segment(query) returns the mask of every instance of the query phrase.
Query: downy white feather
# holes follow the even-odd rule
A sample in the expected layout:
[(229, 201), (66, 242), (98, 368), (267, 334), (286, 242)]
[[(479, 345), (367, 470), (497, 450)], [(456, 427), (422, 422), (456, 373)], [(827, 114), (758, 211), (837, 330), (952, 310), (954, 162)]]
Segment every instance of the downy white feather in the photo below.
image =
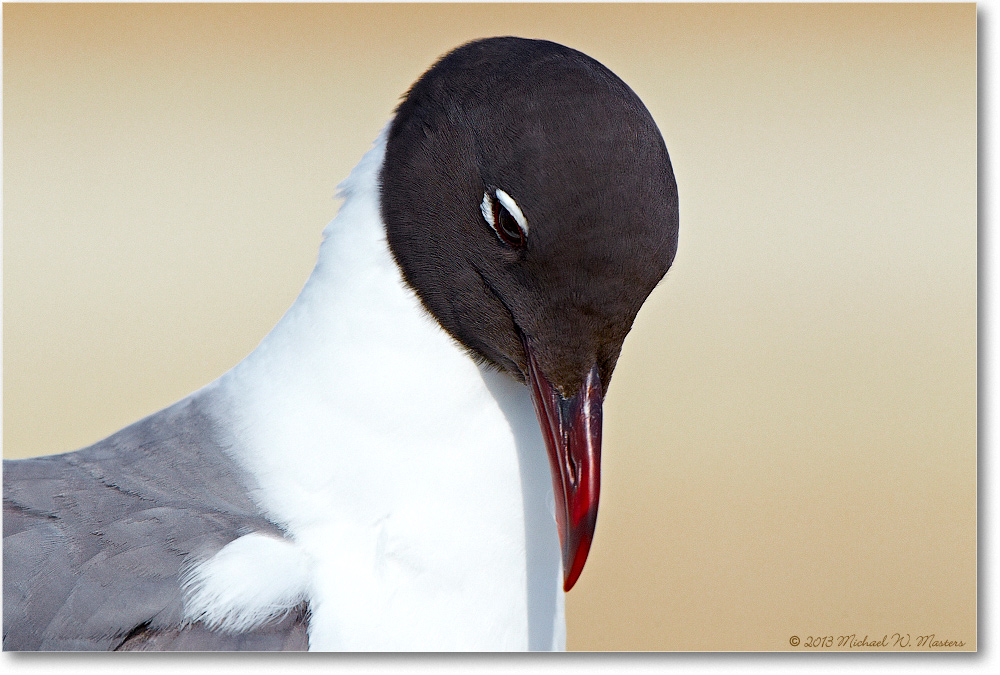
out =
[(311, 574), (311, 561), (302, 549), (290, 541), (252, 532), (229, 543), (208, 560), (192, 567), (184, 582), (185, 593), (184, 610), (186, 619), (191, 622), (200, 621), (210, 628), (235, 633), (254, 629), (271, 620), (282, 616), (302, 602), (308, 591)]

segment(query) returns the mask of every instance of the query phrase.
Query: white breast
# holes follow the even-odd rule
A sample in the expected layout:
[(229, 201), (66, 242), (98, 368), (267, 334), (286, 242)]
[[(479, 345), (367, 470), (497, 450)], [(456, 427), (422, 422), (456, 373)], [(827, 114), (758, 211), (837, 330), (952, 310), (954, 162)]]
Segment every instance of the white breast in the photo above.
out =
[(317, 266), (294, 306), (254, 352), (219, 381), (216, 391), (227, 404), (237, 440), (232, 453), (260, 484), (255, 500), (271, 519), (283, 526), (306, 561), (302, 590), (311, 607), (310, 649), (476, 650), (565, 648), (559, 543), (553, 516), (551, 486), (545, 452), (526, 388), (508, 377), (479, 368), (427, 312), (403, 280), (388, 250), (378, 205), (378, 174), (385, 152), (384, 132), (341, 188), (346, 202), (326, 230)]

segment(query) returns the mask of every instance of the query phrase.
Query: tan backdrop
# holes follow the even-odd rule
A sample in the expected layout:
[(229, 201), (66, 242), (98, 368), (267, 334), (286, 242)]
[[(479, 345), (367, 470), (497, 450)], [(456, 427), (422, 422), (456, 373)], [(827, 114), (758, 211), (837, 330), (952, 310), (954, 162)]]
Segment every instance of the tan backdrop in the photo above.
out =
[[(602, 511), (588, 568), (568, 599), (569, 645), (572, 649), (754, 650), (893, 649), (926, 635), (976, 648), (976, 356), (977, 260), (976, 15), (974, 5), (809, 6), (54, 6), (6, 5), (3, 10), (4, 457), (67, 451), (90, 443), (212, 381), (246, 355), (288, 307), (312, 268), (322, 227), (336, 212), (334, 188), (364, 152), (409, 84), (443, 52), (471, 38), (507, 34), (553, 39), (595, 56), (627, 81), (648, 105), (670, 149), (680, 189), (681, 237), (677, 263), (643, 310), (628, 341), (607, 400)], [(816, 636), (833, 636), (833, 647), (811, 647)]]

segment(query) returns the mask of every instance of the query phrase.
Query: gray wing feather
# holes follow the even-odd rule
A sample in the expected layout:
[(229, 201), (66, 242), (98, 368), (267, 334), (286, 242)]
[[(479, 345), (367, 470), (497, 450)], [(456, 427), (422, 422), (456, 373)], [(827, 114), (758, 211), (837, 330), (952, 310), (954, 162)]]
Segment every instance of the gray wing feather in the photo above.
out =
[(223, 634), (198, 625), (185, 625), (182, 615), (182, 574), (192, 562), (209, 557), (230, 541), (251, 532), (267, 532), (281, 537), (281, 529), (261, 515), (249, 497), (251, 481), (225, 453), (226, 435), (203, 398), (190, 398), (137, 423), (88, 448), (72, 453), (4, 462), (3, 646), (5, 650), (237, 649), (303, 648), (306, 612), (303, 608), (246, 635)]
[(197, 624), (172, 629), (160, 630), (145, 629), (126, 639), (117, 649), (125, 651), (303, 651), (308, 649), (307, 626), (308, 609), (304, 603), (291, 612), (254, 630), (236, 634), (214, 631)]

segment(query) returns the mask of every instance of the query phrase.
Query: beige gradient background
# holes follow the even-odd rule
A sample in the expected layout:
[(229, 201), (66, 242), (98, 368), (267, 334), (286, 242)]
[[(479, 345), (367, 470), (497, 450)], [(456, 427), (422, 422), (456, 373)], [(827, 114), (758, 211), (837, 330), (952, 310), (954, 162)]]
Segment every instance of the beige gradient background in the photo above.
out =
[(696, 6), (3, 6), (3, 454), (12, 458), (65, 451), (91, 443), (215, 379), (249, 352), (289, 306), (313, 266), (322, 228), (335, 214), (334, 188), (364, 152), (409, 84), (443, 52), (471, 38), (507, 34), (547, 38), (580, 49), (606, 64), (636, 90), (659, 124), (671, 154), (680, 189), (681, 235), (677, 263), (643, 309), (626, 345), (606, 403), (603, 495), (597, 536), (586, 571), (567, 599), (570, 649), (786, 650), (791, 636), (840, 635), (931, 634), (976, 649), (976, 357), (977, 264), (976, 9), (969, 5)]

